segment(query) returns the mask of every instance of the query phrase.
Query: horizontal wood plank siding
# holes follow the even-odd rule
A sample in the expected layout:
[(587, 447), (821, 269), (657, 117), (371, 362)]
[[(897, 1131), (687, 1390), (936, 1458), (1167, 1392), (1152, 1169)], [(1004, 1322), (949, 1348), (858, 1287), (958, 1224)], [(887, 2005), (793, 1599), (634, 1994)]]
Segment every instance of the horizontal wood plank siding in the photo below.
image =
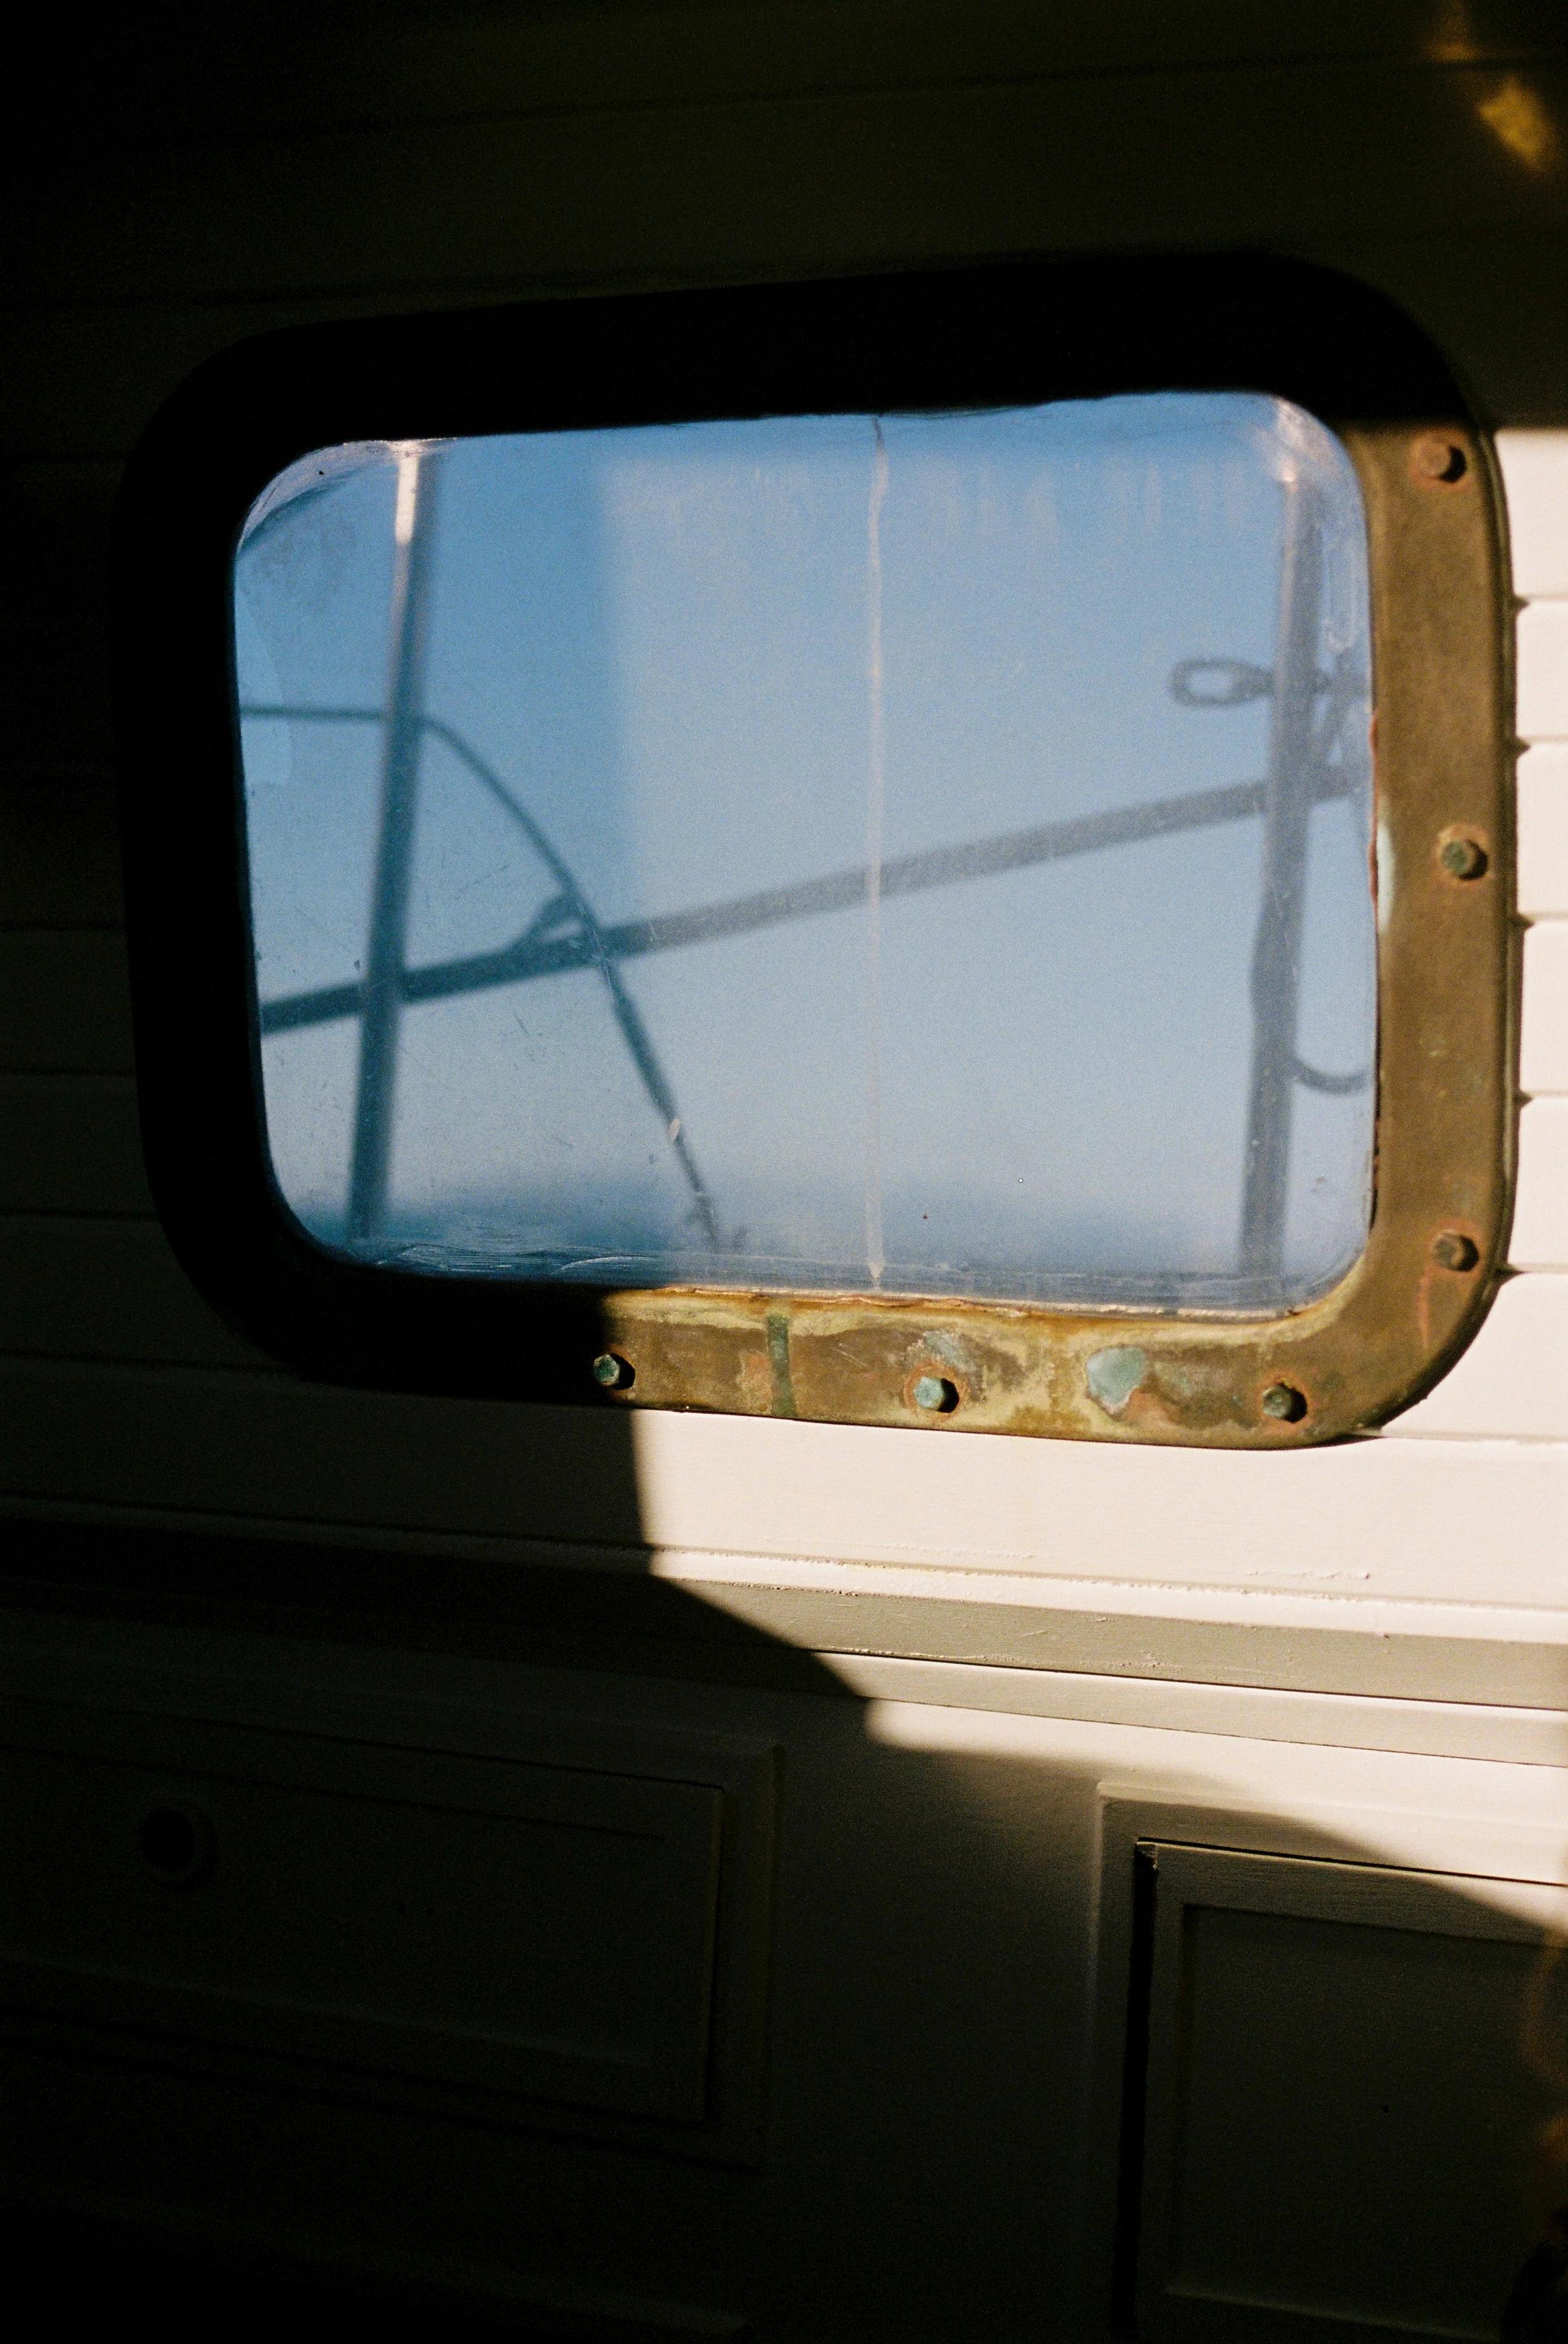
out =
[(1486, 1319), (1471, 1346), (1425, 1399), (1391, 1423), (1391, 1435), (1434, 1434), (1568, 1440), (1568, 1275), (1535, 1273), (1512, 1278), (1502, 1288)]
[(1530, 601), (1519, 615), (1517, 662), (1517, 720), (1520, 737), (1528, 743), (1568, 740), (1568, 597)]
[[(1231, 247), (1237, 237), (1348, 267), (1411, 305), (1493, 414), (1558, 420), (1568, 369), (1568, 303), (1543, 297), (1560, 269), (1561, 196), (1486, 126), (1497, 74), (1480, 30), (1465, 60), (1420, 70), (1363, 11), (1219, 17), (1209, 61), (1193, 63), (1191, 27), (922, 0), (896, 15), (850, 0), (843, 8), (573, 13), (390, 23), (373, 45), (323, 25), (312, 66), (187, 89), (147, 66), (144, 94), (47, 141), (24, 178), (1, 290), (28, 362), (0, 373), (8, 563), (0, 628), (15, 692), (0, 765), (0, 1258), (8, 1314), (5, 1481), (29, 1503), (332, 1527), (342, 1533), (668, 1544), (676, 1549), (1183, 1581), (1437, 1590), (1484, 1603), (1504, 1584), (1563, 1603), (1568, 1498), (1568, 434), (1539, 429), (1502, 434), (1520, 624), (1520, 900), (1526, 936), (1520, 1179), (1511, 1278), (1473, 1349), (1431, 1397), (1379, 1438), (1306, 1459), (1234, 1459), (697, 1419), (637, 1420), (631, 1435), (592, 1415), (328, 1391), (260, 1363), (195, 1297), (150, 1218), (136, 1126), (106, 684), (106, 553), (119, 461), (157, 403), (201, 360), (248, 335), (295, 321), (646, 285), (736, 281), (1008, 251)], [(1530, 81), (1547, 108), (1564, 100), (1568, 78), (1537, 59)], [(79, 172), (71, 139), (93, 137), (113, 155)]]
[(6, 574), (0, 607), (0, 635), (7, 672), (6, 721), (0, 746), (0, 779), (17, 773), (46, 781), (62, 773), (106, 780), (112, 769), (113, 747), (108, 681), (107, 559), (110, 522), (120, 467), (113, 462), (13, 462), (0, 487)]
[(1568, 920), (1552, 920), (1534, 924), (1525, 935), (1520, 1079), (1522, 1089), (1529, 1096), (1568, 1094)]
[[(1538, 188), (1515, 167), (1461, 177), (1451, 167), (1455, 107), (1484, 106), (1496, 76), (1484, 66), (1437, 76), (1362, 60), (1354, 72), (1266, 64), (1162, 76), (1119, 73), (784, 95), (673, 96), (662, 106), (587, 105), (462, 121), (369, 122), (123, 150), (100, 163), (84, 197), (79, 174), (39, 168), (33, 204), (9, 244), (0, 294), (15, 301), (267, 298), (379, 289), (392, 295), (463, 276), (478, 291), (529, 275), (678, 270), (701, 253), (713, 275), (854, 268), (885, 258), (1140, 246), (1233, 248), (1242, 220), (1249, 245), (1362, 238), (1371, 215), (1386, 240), (1530, 225), (1539, 214)], [(1568, 77), (1547, 66), (1538, 72), (1542, 103), (1552, 104)]]
[(256, 1524), (318, 1524), (368, 1540), (458, 1537), (706, 1556), (720, 1577), (768, 1576), (763, 1558), (804, 1557), (829, 1577), (861, 1562), (939, 1574), (949, 1595), (976, 1573), (1021, 1574), (1101, 1586), (1136, 1585), (1153, 1609), (1183, 1606), (1178, 1590), (1225, 1587), (1295, 1594), (1346, 1626), (1365, 1603), (1563, 1606), (1563, 1523), (1568, 1520), (1568, 1443), (1474, 1439), (1369, 1440), (1286, 1456), (1245, 1456), (649, 1413), (634, 1421), (630, 1457), (622, 1419), (588, 1411), (382, 1395), (306, 1386), (282, 1376), (24, 1360), (0, 1369), (0, 1470), (16, 1495), (62, 1507)]
[(134, 1079), (128, 1074), (103, 1076), (18, 1075), (0, 1076), (0, 1213), (152, 1215), (153, 1206), (145, 1177)]
[(1520, 1122), (1518, 1187), (1510, 1248), (1511, 1259), (1521, 1268), (1568, 1268), (1568, 1098), (1543, 1098), (1526, 1103)]
[(1527, 747), (1518, 765), (1518, 909), (1525, 917), (1568, 916), (1568, 743), (1543, 743)]
[(123, 935), (112, 930), (9, 930), (0, 936), (0, 1073), (130, 1073), (133, 1066), (129, 985)]
[(270, 1363), (219, 1320), (186, 1278), (156, 1220), (34, 1216), (0, 1217), (0, 1350), (22, 1354), (267, 1368)]
[(489, 1535), (638, 1544), (640, 1530), (623, 1465), (625, 1436), (601, 1416), (584, 1411), (517, 1409), (500, 1402), (447, 1401), (315, 1387), (278, 1375), (14, 1362), (4, 1369), (5, 1486), (28, 1496), (415, 1532), (455, 1528)]
[(116, 793), (108, 773), (85, 780), (76, 773), (35, 769), (21, 773), (0, 763), (0, 926), (120, 926), (124, 920)]

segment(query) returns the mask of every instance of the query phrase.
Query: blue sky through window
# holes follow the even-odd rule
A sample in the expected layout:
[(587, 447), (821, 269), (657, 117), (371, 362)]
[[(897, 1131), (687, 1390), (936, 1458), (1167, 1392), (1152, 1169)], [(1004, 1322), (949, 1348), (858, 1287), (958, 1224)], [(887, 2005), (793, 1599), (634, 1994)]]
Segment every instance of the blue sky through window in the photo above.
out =
[[(236, 631), (241, 708), (242, 732), (268, 1136), (284, 1197), (322, 1241), (458, 1271), (1275, 1309), (1326, 1288), (1357, 1255), (1370, 1215), (1375, 1022), (1366, 551), (1359, 489), (1341, 445), (1301, 411), (1262, 396), (1170, 394), (971, 414), (809, 417), (333, 450), (293, 469), (258, 503), (236, 566)], [(400, 494), (428, 528), (427, 642), (386, 1207), (373, 1230), (348, 1231), (364, 975), (380, 825)], [(1309, 800), (1300, 865), (1288, 1171), (1270, 1259), (1244, 1258), (1240, 1234), (1255, 1101), (1261, 856), (1270, 790)], [(1307, 659), (1314, 746), (1280, 740), (1276, 670)], [(1316, 581), (1308, 642), (1280, 641), (1284, 572), (1300, 561), (1306, 528)], [(509, 978), (498, 956), (530, 932), (567, 965)], [(793, 889), (793, 907), (736, 925), (733, 906)], [(1229, 797), (1201, 823), (1149, 809)], [(421, 973), (457, 970), (453, 990), (420, 993)]]

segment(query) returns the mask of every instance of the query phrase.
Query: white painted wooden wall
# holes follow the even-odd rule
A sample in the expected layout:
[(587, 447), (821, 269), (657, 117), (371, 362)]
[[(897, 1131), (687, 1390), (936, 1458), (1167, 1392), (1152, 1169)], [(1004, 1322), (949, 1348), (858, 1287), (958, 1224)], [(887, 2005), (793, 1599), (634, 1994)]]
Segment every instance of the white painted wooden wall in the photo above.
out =
[[(212, 1534), (180, 1623), (38, 1595), (0, 1634), (6, 1691), (53, 1683), (89, 1718), (115, 1707), (359, 1738), (368, 1704), (400, 1704), (438, 1747), (527, 1713), (548, 1745), (614, 1753), (616, 1737), (742, 1733), (784, 1753), (766, 2167), (743, 2175), (627, 2157), (588, 2167), (528, 2127), (441, 2133), (369, 2107), (270, 2102), (267, 2189), (244, 2167), (246, 2126), (216, 2089), (187, 2155), (162, 2081), (122, 2081), (115, 2121), (65, 2062), (38, 2086), (64, 2172), (177, 2223), (319, 2233), (324, 2253), (450, 2274), (466, 2257), (700, 2307), (680, 2333), (723, 2335), (758, 2306), (795, 2339), (1070, 2334), (1075, 2207), (1091, 2229), (1108, 2200), (1082, 2109), (1094, 1999), (1100, 1804), (1116, 1793), (1196, 1803), (1263, 1845), (1473, 1876), (1502, 1910), (1519, 1882), (1560, 1880), (1568, 1826), (1568, 431), (1502, 431), (1519, 617), (1520, 904), (1526, 938), (1520, 1183), (1509, 1278), (1474, 1346), (1427, 1400), (1380, 1433), (1330, 1450), (1275, 1457), (413, 1399), (304, 1385), (229, 1333), (188, 1287), (153, 1218), (138, 1161), (106, 708), (103, 546), (120, 463), (151, 412), (189, 368), (247, 334), (289, 322), (630, 286), (749, 281), (1010, 251), (1270, 248), (1351, 270), (1408, 308), (1498, 417), (1563, 419), (1561, 167), (1529, 129), (1568, 101), (1548, 35), (1418, 7), (1117, 11), (985, 0), (774, 6), (387, 10), (373, 42), (332, 32), (287, 73), (204, 76), (186, 117), (117, 110), (103, 135), (39, 142), (7, 259), (17, 362), (0, 370), (11, 690), (0, 769), (0, 1491), (13, 1518)], [(663, 1680), (490, 1658), (471, 1621), (442, 1649), (430, 1621), (240, 1627), (225, 1609), (228, 1533), (421, 1559), (476, 1557), (521, 1587), (531, 1568), (661, 1577), (818, 1659), (785, 1682), (673, 1663)], [(631, 1437), (638, 1503), (629, 1521), (620, 1446)], [(822, 1699), (829, 1670), (861, 1699)]]
[[(1563, 375), (1558, 167), (1518, 127), (1562, 101), (1556, 44), (1531, 20), (1431, 37), (1424, 11), (1391, 11), (1369, 52), (1361, 15), (1324, 0), (1285, 14), (1222, 6), (1191, 28), (1166, 16), (926, 0), (892, 13), (856, 3), (831, 8), (397, 13), (373, 43), (323, 24), (319, 73), (224, 68), (182, 129), (132, 112), (82, 150), (46, 141), (28, 179), (10, 304), (22, 357), (0, 377), (13, 674), (0, 798), (0, 1481), (8, 1508), (54, 1519), (196, 1525), (621, 1564), (628, 1531), (594, 1418), (306, 1388), (221, 1327), (178, 1271), (150, 1211), (137, 1156), (106, 709), (103, 547), (120, 462), (154, 407), (192, 365), (245, 334), (298, 319), (656, 282), (732, 281), (1012, 250), (1226, 248), (1237, 238), (1351, 269), (1405, 304), (1501, 417), (1556, 414)], [(1254, 1458), (651, 1415), (632, 1420), (643, 1531), (664, 1571), (706, 1591), (803, 1580), (959, 1599), (986, 1574), (1011, 1602), (1364, 1623), (1491, 1640), (1568, 1636), (1568, 460), (1560, 433), (1502, 432), (1519, 595), (1521, 905), (1526, 937), (1520, 1183), (1510, 1278), (1476, 1343), (1433, 1394), (1381, 1434), (1325, 1453)]]
[[(767, 1585), (1250, 1620), (1568, 1643), (1568, 432), (1501, 433), (1518, 597), (1519, 910), (1525, 924), (1519, 1190), (1507, 1280), (1471, 1349), (1431, 1396), (1378, 1435), (1328, 1450), (1270, 1458), (650, 1414), (632, 1419), (643, 1531), (663, 1571), (733, 1605), (725, 1589)], [(101, 783), (77, 789), (65, 923), (11, 929), (6, 1098), (12, 1216), (0, 1224), (6, 1256), (5, 1479), (14, 1506), (45, 1514), (435, 1541), (520, 1554), (567, 1545), (590, 1564), (618, 1537), (595, 1509), (594, 1462), (603, 1421), (572, 1412), (403, 1399), (300, 1386), (228, 1334), (187, 1286), (151, 1217), (136, 1163), (124, 978)]]

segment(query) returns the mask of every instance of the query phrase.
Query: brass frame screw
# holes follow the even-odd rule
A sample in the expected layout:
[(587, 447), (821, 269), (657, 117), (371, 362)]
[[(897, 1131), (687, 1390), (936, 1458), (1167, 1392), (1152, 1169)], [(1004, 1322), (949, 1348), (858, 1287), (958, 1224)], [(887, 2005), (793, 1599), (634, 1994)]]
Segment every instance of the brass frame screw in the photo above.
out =
[(592, 1373), (594, 1380), (607, 1391), (624, 1389), (634, 1380), (634, 1371), (630, 1362), (621, 1356), (612, 1352), (605, 1352), (596, 1356), (592, 1364)]
[(1308, 1404), (1305, 1397), (1298, 1388), (1283, 1382), (1270, 1386), (1262, 1394), (1260, 1404), (1262, 1414), (1272, 1420), (1284, 1422), (1299, 1422), (1307, 1413)]
[(1490, 864), (1486, 850), (1478, 839), (1467, 834), (1460, 834), (1447, 837), (1441, 844), (1438, 857), (1441, 867), (1448, 876), (1461, 882), (1475, 880), (1484, 874)]
[(1463, 448), (1446, 434), (1432, 431), (1415, 440), (1411, 451), (1411, 467), (1413, 475), (1421, 485), (1455, 487), (1467, 479), (1470, 470), (1469, 460)]
[(1473, 1240), (1462, 1232), (1446, 1230), (1439, 1233), (1433, 1239), (1431, 1249), (1433, 1259), (1443, 1268), (1459, 1273), (1472, 1271), (1477, 1267), (1480, 1258), (1479, 1248)]
[(914, 1405), (922, 1410), (940, 1414), (949, 1414), (958, 1407), (960, 1397), (956, 1385), (948, 1379), (928, 1372), (917, 1377), (909, 1391)]

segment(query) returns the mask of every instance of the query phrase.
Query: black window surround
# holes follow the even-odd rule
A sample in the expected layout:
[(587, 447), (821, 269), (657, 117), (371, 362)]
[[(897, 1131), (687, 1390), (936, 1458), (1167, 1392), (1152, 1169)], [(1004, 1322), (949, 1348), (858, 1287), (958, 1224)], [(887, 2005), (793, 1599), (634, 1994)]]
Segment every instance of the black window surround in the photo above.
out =
[[(1371, 1425), (1420, 1394), (1462, 1348), (1483, 1316), (1502, 1250), (1510, 1194), (1514, 1015), (1506, 630), (1501, 508), (1489, 450), (1439, 354), (1391, 304), (1350, 280), (1289, 262), (1244, 258), (1027, 262), (818, 284), (565, 301), (292, 330), (242, 346), (200, 370), (157, 417), (132, 460), (117, 515), (114, 615), (129, 937), (144, 1142), (156, 1203), (177, 1255), (200, 1290), (250, 1339), (311, 1378), (373, 1386), (622, 1407), (647, 1404), (849, 1421), (1221, 1446), (1291, 1447)], [(263, 1123), (234, 680), (230, 575), (240, 529), (255, 497), (291, 461), (326, 445), (784, 414), (970, 408), (1155, 389), (1259, 390), (1295, 401), (1340, 433), (1356, 466), (1368, 511), (1384, 900), (1380, 905), (1379, 1139), (1373, 1226), (1365, 1254), (1329, 1296), (1283, 1318), (1250, 1320), (800, 1293), (611, 1292), (548, 1282), (461, 1279), (353, 1261), (315, 1244), (286, 1208), (271, 1174)], [(933, 1381), (952, 1398), (939, 1409), (920, 1401)]]

